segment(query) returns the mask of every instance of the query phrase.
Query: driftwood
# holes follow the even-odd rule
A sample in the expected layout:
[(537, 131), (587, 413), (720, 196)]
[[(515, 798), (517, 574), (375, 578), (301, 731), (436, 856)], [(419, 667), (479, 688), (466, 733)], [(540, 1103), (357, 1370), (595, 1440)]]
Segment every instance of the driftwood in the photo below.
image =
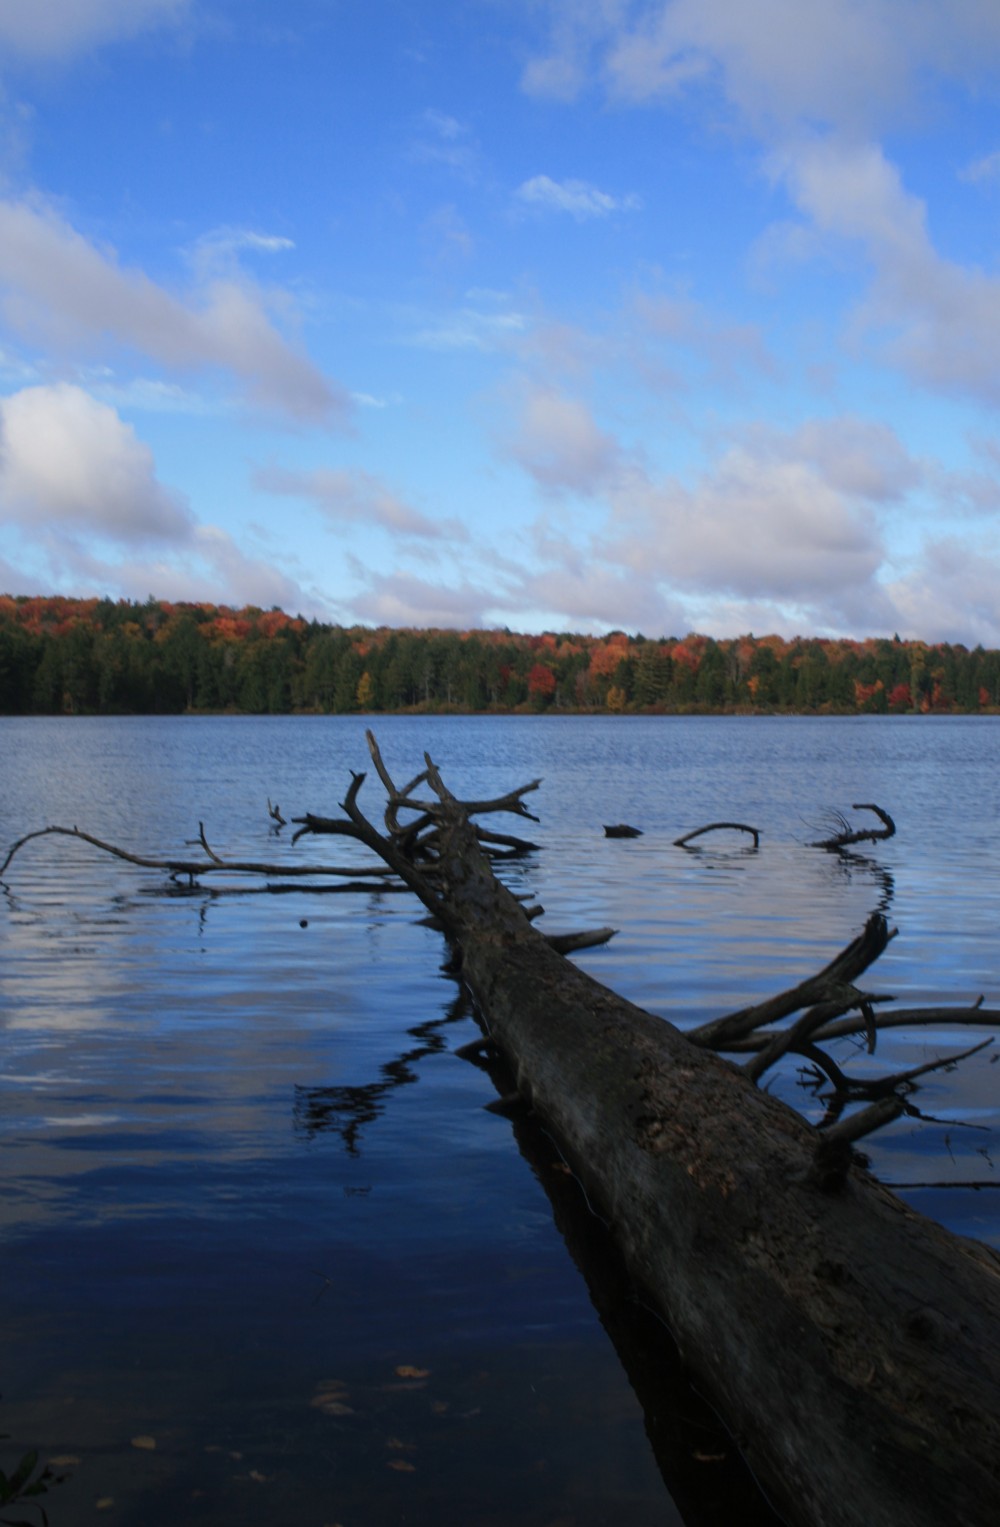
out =
[[(539, 909), (525, 907), (495, 876), (472, 814), (502, 811), (530, 817), (522, 798), (537, 782), (492, 801), (460, 802), (449, 792), (432, 761), (403, 789), (396, 788), (369, 733), (372, 759), (389, 798), (381, 832), (357, 805), (364, 775), (354, 775), (339, 817), (297, 817), (298, 834), (339, 834), (364, 844), (416, 895), (447, 938), (485, 1034), (505, 1064), (514, 1088), (505, 1103), (536, 1114), (607, 1226), (637, 1288), (667, 1324), (697, 1383), (727, 1424), (775, 1504), (794, 1527), (987, 1527), (1000, 1520), (1000, 1256), (914, 1212), (867, 1172), (852, 1143), (909, 1108), (916, 1071), (864, 1082), (822, 1071), (845, 1101), (836, 1122), (820, 1131), (756, 1084), (778, 1055), (792, 1049), (816, 1064), (827, 1039), (861, 1033), (873, 1049), (879, 1029), (901, 1018), (855, 984), (885, 947), (891, 933), (880, 914), (821, 973), (775, 998), (686, 1034), (607, 990), (571, 963), (532, 923)], [(996, 1023), (998, 1015), (977, 1008), (909, 1010), (909, 1022)], [(749, 1054), (749, 1070), (718, 1054)], [(209, 856), (197, 872), (217, 867)]]

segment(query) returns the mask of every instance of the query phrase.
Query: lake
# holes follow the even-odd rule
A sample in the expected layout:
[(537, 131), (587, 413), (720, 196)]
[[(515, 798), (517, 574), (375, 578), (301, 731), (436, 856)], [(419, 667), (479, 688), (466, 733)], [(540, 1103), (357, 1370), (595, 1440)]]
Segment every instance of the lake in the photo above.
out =
[[(668, 1338), (632, 1297), (614, 1255), (543, 1130), (485, 1111), (496, 1092), (487, 1072), (453, 1053), (479, 1032), (414, 899), (375, 887), (351, 891), (208, 880), (194, 890), (62, 838), (29, 843), (6, 871), (0, 903), (0, 1223), (3, 1269), (0, 1469), (35, 1447), (67, 1477), (41, 1498), (54, 1527), (94, 1521), (96, 1506), (118, 1523), (382, 1527), (391, 1524), (557, 1527), (773, 1524), (773, 1516), (673, 1357)], [(606, 984), (684, 1028), (779, 991), (821, 967), (881, 908), (900, 932), (863, 984), (906, 1005), (1000, 1003), (1000, 807), (996, 787), (1000, 718), (391, 717), (372, 722), (397, 781), (418, 774), (427, 748), (455, 794), (481, 798), (542, 777), (528, 803), (540, 822), (494, 821), (541, 845), (505, 877), (547, 909), (541, 926), (560, 932), (612, 924), (618, 937), (575, 958)], [(335, 837), (292, 843), (267, 812), (335, 814), (355, 770), (369, 769), (363, 717), (0, 718), (0, 848), (43, 824), (73, 825), (142, 855), (180, 855), (203, 828), (217, 854), (278, 863), (361, 865), (362, 850)], [(995, 1165), (999, 1075), (989, 1048), (951, 1072), (933, 1072), (914, 1100), (924, 1117), (905, 1117), (865, 1146), (876, 1172), (918, 1207), (959, 1231), (1000, 1245)], [(940, 1027), (885, 1034), (873, 1062), (842, 1042), (840, 1063), (897, 1070), (976, 1043), (983, 1029)], [(854, 802), (877, 802), (895, 817), (897, 836), (841, 856), (810, 848), (838, 810), (867, 827)], [(816, 1121), (825, 1108), (791, 1058), (769, 1084)], [(749, 823), (763, 834), (712, 833), (684, 850), (673, 839), (719, 819)], [(372, 770), (359, 803), (380, 822), (383, 794)], [(603, 823), (637, 825), (641, 838), (607, 840)]]

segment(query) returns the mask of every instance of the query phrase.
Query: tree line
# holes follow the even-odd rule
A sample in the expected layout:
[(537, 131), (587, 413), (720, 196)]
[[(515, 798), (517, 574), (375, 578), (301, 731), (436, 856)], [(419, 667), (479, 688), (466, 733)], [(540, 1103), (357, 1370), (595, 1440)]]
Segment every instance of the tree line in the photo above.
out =
[(272, 610), (165, 602), (0, 595), (0, 714), (112, 714), (193, 712), (316, 713), (419, 711), (487, 712), (712, 713), (753, 712), (824, 713), (988, 712), (1000, 710), (1000, 651), (883, 637), (860, 640), (746, 635), (722, 640), (696, 634), (656, 639), (614, 631), (605, 635), (341, 627)]

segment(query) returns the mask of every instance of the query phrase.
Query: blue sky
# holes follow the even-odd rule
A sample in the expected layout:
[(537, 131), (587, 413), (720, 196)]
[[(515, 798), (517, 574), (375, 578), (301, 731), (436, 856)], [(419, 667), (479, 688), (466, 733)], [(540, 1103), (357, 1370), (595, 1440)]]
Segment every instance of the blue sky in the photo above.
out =
[(986, 0), (436, 0), (0, 0), (0, 591), (252, 603), (343, 623), (710, 634), (893, 635), (1000, 645), (1000, 5)]

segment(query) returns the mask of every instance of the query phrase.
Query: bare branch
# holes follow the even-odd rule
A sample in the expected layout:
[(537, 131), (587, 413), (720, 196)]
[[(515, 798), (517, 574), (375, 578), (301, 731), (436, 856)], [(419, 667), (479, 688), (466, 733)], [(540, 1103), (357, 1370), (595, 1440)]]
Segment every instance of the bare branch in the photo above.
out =
[(806, 1176), (806, 1182), (826, 1193), (835, 1192), (843, 1187), (853, 1159), (852, 1145), (857, 1140), (886, 1126), (907, 1111), (907, 1105), (901, 1096), (893, 1094), (837, 1122), (820, 1134), (812, 1164)]
[(199, 820), (199, 841), (213, 862), (217, 865), (221, 865), (223, 861), (219, 857), (211, 848), (207, 841), (203, 822)]
[(738, 822), (724, 821), (711, 823), (690, 832), (674, 841), (674, 846), (685, 846), (693, 839), (707, 833), (719, 830), (737, 830), (752, 835), (755, 849), (759, 846), (760, 830), (754, 827)]
[(940, 1070), (949, 1069), (993, 1044), (993, 1036), (961, 1052), (954, 1052), (918, 1066), (886, 1076), (867, 1081), (844, 1077), (850, 1091), (855, 1094), (873, 1097), (882, 1096), (912, 1084), (919, 1077)]
[(851, 808), (856, 811), (871, 811), (883, 822), (882, 828), (852, 830), (846, 819), (839, 813), (835, 813), (835, 819), (842, 825), (842, 830), (829, 838), (809, 844), (810, 847), (834, 850), (862, 842), (884, 840), (892, 837), (896, 830), (894, 821), (886, 811), (874, 803), (854, 803)]
[[(894, 1008), (890, 1011), (880, 1011), (874, 1015), (876, 1031), (919, 1026), (959, 1026), (1000, 1028), (1000, 1010), (982, 1008), (981, 1000), (972, 1006), (901, 1009)], [(857, 1016), (832, 1019), (814, 1032), (812, 1039), (816, 1044), (857, 1034), (865, 1028), (864, 1020)], [(725, 1048), (730, 1053), (754, 1053), (765, 1049), (782, 1030), (763, 1029), (726, 1042)], [(870, 996), (871, 1003), (888, 1003), (894, 1000), (891, 996)], [(805, 1047), (798, 1047), (801, 1054), (807, 1054)]]
[(862, 1022), (871, 1034), (870, 1049), (874, 1050), (871, 999), (852, 986), (846, 984), (840, 993), (829, 1000), (810, 1008), (790, 1027), (776, 1032), (765, 1047), (743, 1068), (747, 1076), (755, 1082), (787, 1052), (798, 1049), (809, 1040), (828, 1022), (848, 1009), (859, 1008), (863, 1016)]
[(382, 879), (392, 873), (384, 866), (352, 867), (300, 864), (292, 865), (253, 861), (225, 860), (214, 854), (202, 837), (201, 841), (210, 857), (207, 861), (178, 858), (155, 858), (136, 854), (78, 829), (53, 825), (29, 833), (13, 844), (0, 868), (0, 876), (6, 871), (17, 852), (31, 841), (44, 836), (61, 835), (87, 843), (101, 851), (136, 866), (197, 878), (213, 872), (288, 877), (370, 877)]
[(905, 1101), (896, 1095), (881, 1100), (849, 1116), (822, 1133), (822, 1147), (827, 1149), (842, 1144), (851, 1143), (872, 1133), (893, 1121), (906, 1111)]
[(608, 927), (595, 930), (588, 930), (565, 934), (545, 934), (548, 944), (558, 952), (565, 954), (581, 949), (600, 946), (608, 942), (614, 937), (618, 930)]
[[(476, 830), (478, 840), (483, 845), (489, 847), (493, 845), (511, 850), (510, 857), (516, 857), (538, 849), (538, 845), (531, 841), (512, 835), (495, 832), (477, 825)], [(492, 857), (506, 857), (495, 853)]]
[(869, 918), (863, 931), (820, 972), (778, 996), (702, 1025), (688, 1033), (687, 1037), (695, 1044), (718, 1050), (727, 1049), (731, 1041), (741, 1039), (767, 1024), (775, 1023), (797, 1011), (823, 1002), (842, 1000), (843, 990), (881, 954), (893, 935), (881, 913), (874, 913)]

